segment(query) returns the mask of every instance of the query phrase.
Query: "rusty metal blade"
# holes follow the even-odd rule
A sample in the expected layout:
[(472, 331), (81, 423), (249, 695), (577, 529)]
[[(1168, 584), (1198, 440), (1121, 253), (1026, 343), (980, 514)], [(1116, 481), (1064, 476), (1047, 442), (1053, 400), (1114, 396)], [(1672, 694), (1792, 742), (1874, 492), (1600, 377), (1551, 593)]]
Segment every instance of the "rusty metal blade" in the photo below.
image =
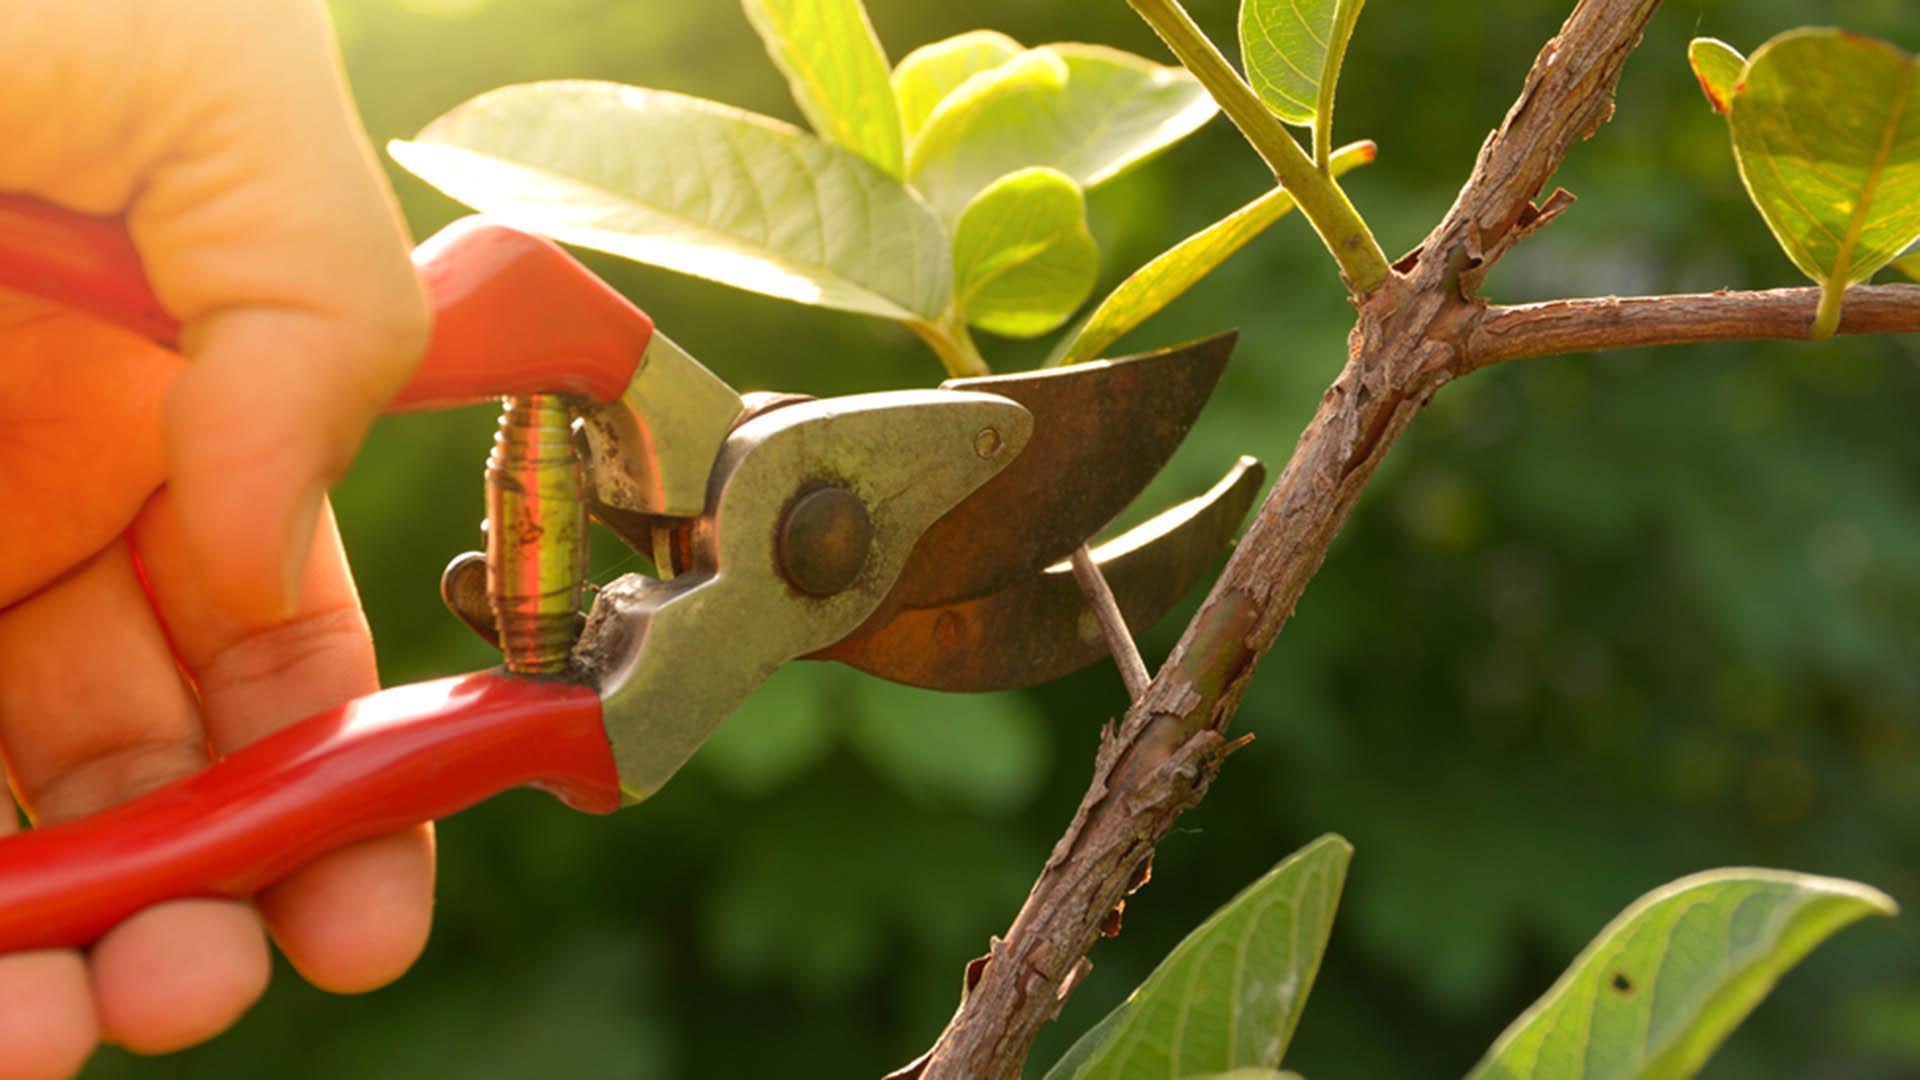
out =
[(1231, 331), (1194, 342), (1141, 355), (1026, 373), (950, 380), (942, 388), (982, 391), (1006, 397), (1024, 405), (1035, 417), (1033, 439), (1019, 458), (938, 521), (922, 537), (880, 615), (994, 593), (1028, 579), (1064, 557), (1108, 525), (1156, 475), (1190, 429), (1221, 375), (1237, 336)]
[[(1108, 655), (1105, 642), (1067, 562), (1062, 562), (1008, 589), (950, 603), (901, 610), (883, 626), (812, 655), (816, 659), (834, 659), (890, 680), (939, 690), (973, 692), (1035, 685), (1077, 670)], [(1263, 485), (1264, 469), (1256, 459), (1245, 457), (1212, 489), (1093, 549), (1094, 558), (1109, 582), (1129, 626), (1136, 633), (1158, 620), (1230, 547), (1242, 519)]]

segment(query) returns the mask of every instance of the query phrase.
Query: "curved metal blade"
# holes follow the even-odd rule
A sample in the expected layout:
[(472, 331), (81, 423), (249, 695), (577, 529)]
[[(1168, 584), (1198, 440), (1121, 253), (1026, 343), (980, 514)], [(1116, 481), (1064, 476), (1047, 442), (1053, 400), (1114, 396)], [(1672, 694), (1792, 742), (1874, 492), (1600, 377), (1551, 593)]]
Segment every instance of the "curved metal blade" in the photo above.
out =
[(1063, 558), (1110, 523), (1156, 475), (1190, 429), (1222, 373), (1238, 334), (1232, 331), (1153, 353), (1026, 373), (947, 381), (942, 388), (992, 393), (1019, 402), (1035, 416), (1032, 440), (1020, 457), (939, 520), (921, 538), (882, 613), (935, 605), (996, 592), (1028, 579)]
[[(903, 610), (875, 631), (843, 641), (809, 658), (838, 660), (889, 680), (940, 690), (974, 692), (1034, 685), (1067, 674), (1109, 655), (1105, 642), (1068, 564), (1063, 562), (1008, 589), (947, 604)], [(1206, 494), (1178, 505), (1092, 551), (1128, 623), (1136, 633), (1155, 622), (1185, 594), (1230, 547), (1242, 519), (1263, 485), (1264, 469), (1256, 459), (1245, 457)]]

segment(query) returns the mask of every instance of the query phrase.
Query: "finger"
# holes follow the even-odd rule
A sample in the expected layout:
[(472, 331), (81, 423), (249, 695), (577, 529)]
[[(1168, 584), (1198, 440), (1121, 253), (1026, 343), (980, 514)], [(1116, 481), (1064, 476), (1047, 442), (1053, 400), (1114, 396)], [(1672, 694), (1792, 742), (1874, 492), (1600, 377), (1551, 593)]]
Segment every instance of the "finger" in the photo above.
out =
[(91, 998), (85, 964), (77, 950), (46, 950), (0, 956), (0, 1045), (7, 1049), (0, 1057), (0, 1080), (52, 1080), (75, 1075), (100, 1039)]
[[(0, 1058), (0, 1080), (52, 1080), (77, 1073), (100, 1037), (82, 955), (73, 950), (41, 950), (0, 957), (0, 1046), (8, 1049)], [(0, 796), (0, 842), (20, 827), (10, 792)]]
[[(276, 621), (290, 612), (321, 494), (344, 467), (374, 411), (401, 385), (425, 340), (426, 306), (394, 204), (352, 110), (322, 0), (17, 0), (9, 13), (12, 44), (0, 43), (11, 84), (0, 109), (0, 130), (24, 133), (0, 165), (0, 188), (22, 189), (92, 213), (123, 210), (158, 298), (183, 324), (183, 343), (194, 370), (174, 386), (165, 418), (170, 480), (183, 509), (183, 528), (219, 603), (258, 624)], [(70, 42), (76, 26), (91, 36)]]
[(148, 1054), (169, 1053), (204, 1041), (224, 1031), (265, 992), (272, 966), (258, 915), (245, 904), (222, 900), (180, 900), (149, 907), (109, 931), (91, 948), (89, 960), (102, 1037), (136, 1052)]
[(374, 413), (403, 383), (424, 344), (427, 322), (425, 296), (412, 268), (404, 228), (354, 113), (320, 0), (280, 0), (270, 26), (231, 13), (247, 5), (197, 0), (203, 30), (184, 49), (195, 75), (187, 109), (206, 121), (183, 131), (173, 154), (149, 178), (129, 212), (129, 225), (161, 300), (183, 320), (183, 344), (194, 365), (169, 398), (166, 432), (173, 485), (185, 535), (223, 606), (248, 618), (292, 612), (324, 490), (342, 474)]
[[(281, 726), (378, 688), (371, 642), (330, 514), (324, 510), (312, 558), (308, 561), (301, 607), (287, 623), (262, 630), (235, 619), (196, 585), (176, 502), (163, 492), (143, 513), (133, 529), (157, 606), (169, 628), (179, 656), (199, 688), (202, 717), (216, 751), (226, 753)], [(396, 978), (420, 955), (430, 928), (433, 855), (431, 831), (426, 826), (347, 847), (318, 859), (255, 898), (288, 959), (314, 984), (340, 993), (370, 989)]]
[(0, 459), (8, 464), (0, 480), (0, 582), (0, 607), (23, 597), (83, 557), (104, 548), (123, 531), (163, 475), (160, 423), (162, 400), (183, 361), (176, 355), (83, 315), (45, 310), (0, 326)]
[(0, 613), (0, 740), (17, 796), (33, 821), (44, 824), (78, 817), (181, 776), (206, 764), (205, 736), (165, 638), (152, 613), (126, 544), (116, 542), (53, 584)]
[[(17, 797), (36, 822), (47, 823), (78, 817), (156, 786), (205, 765), (205, 736), (126, 544), (117, 542), (49, 587), (0, 612), (0, 740)], [(0, 998), (18, 998), (28, 980), (49, 979), (53, 988), (37, 1013), (61, 1053), (97, 1032), (136, 1049), (157, 1051), (189, 1045), (229, 1026), (264, 990), (269, 970), (258, 918), (245, 904), (197, 901), (152, 907), (106, 935), (91, 954), (91, 979), (76, 974), (78, 953), (32, 953), (0, 958)], [(177, 962), (171, 951), (192, 950), (193, 962)]]
[(368, 420), (393, 387), (341, 386), (353, 371), (407, 355), (397, 351), (380, 356), (355, 344), (337, 323), (297, 313), (236, 309), (201, 321), (189, 338), (195, 361), (175, 384), (167, 403), (165, 427), (169, 482), (181, 509), (181, 528), (214, 600), (255, 626), (289, 619), (300, 608), (298, 593), (326, 490), (343, 473), (364, 434)]

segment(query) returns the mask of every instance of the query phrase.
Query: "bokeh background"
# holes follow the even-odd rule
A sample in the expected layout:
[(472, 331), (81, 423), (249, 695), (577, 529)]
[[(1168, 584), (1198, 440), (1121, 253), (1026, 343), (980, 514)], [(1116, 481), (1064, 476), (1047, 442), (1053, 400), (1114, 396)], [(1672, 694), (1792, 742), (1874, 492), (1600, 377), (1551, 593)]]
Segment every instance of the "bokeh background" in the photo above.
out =
[[(1650, 350), (1525, 361), (1450, 385), (1392, 453), (1255, 681), (1235, 726), (1259, 736), (1161, 848), (1154, 878), (1032, 1059), (1035, 1077), (1211, 909), (1302, 842), (1331, 829), (1358, 848), (1332, 945), (1288, 1063), (1316, 1080), (1460, 1075), (1602, 924), (1644, 890), (1707, 866), (1757, 864), (1844, 875), (1886, 888), (1915, 914), (1849, 929), (1795, 970), (1708, 1069), (1707, 1077), (1887, 1079), (1920, 1075), (1920, 343), (1908, 337)], [(873, 1077), (922, 1051), (953, 1007), (963, 965), (1006, 925), (1084, 787), (1099, 725), (1125, 706), (1110, 664), (1029, 693), (966, 697), (908, 690), (829, 665), (797, 665), (767, 683), (660, 797), (605, 820), (576, 815), (535, 793), (511, 793), (443, 824), (438, 922), (427, 957), (397, 986), (355, 999), (317, 994), (284, 969), (265, 1003), (212, 1045), (161, 1060), (101, 1053), (87, 1077)], [(1748, 50), (1795, 24), (1842, 24), (1920, 49), (1920, 9), (1910, 0), (1673, 0), (1659, 13), (1619, 87), (1617, 116), (1555, 178), (1581, 201), (1503, 264), (1485, 290), (1495, 300), (1801, 284), (1741, 192), (1724, 129), (1693, 88), (1684, 46), (1698, 32)], [(799, 121), (739, 9), (713, 0), (333, 0), (346, 60), (375, 142), (408, 134), (468, 96), (511, 81), (584, 76), (676, 89)], [(1337, 134), (1379, 140), (1381, 159), (1347, 181), (1390, 256), (1412, 248), (1443, 210), (1570, 0), (1375, 0), (1364, 13), (1346, 67)], [(1241, 350), (1210, 410), (1147, 502), (1156, 507), (1200, 490), (1244, 451), (1279, 466), (1342, 357), (1351, 314), (1328, 260), (1302, 221), (1287, 219), (1124, 344), (1149, 348), (1237, 325)], [(336, 499), (390, 683), (491, 664), (489, 651), (441, 610), (434, 587), (447, 557), (476, 543), (488, 409), (383, 420)], [(735, 385), (828, 394), (935, 383), (938, 363), (901, 330), (590, 257), (680, 342)], [(1271, 182), (1229, 125), (1221, 121), (1090, 199), (1106, 285)], [(1121, 0), (869, 1), (890, 56), (968, 28), (996, 27), (1028, 43), (1086, 39), (1166, 56)], [(460, 209), (395, 169), (415, 235), (426, 236)], [(1006, 371), (1036, 363), (1047, 344), (982, 340), (989, 359)], [(1194, 0), (1200, 23), (1230, 43), (1234, 5)], [(616, 543), (596, 554), (598, 581), (630, 569)], [(1164, 655), (1183, 619), (1146, 633), (1149, 657)]]

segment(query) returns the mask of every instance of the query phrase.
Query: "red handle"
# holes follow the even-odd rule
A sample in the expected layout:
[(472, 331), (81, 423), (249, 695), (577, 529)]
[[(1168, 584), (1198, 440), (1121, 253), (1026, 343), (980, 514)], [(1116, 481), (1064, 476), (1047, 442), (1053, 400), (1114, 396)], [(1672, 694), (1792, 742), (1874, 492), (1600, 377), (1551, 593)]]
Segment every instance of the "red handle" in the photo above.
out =
[[(389, 406), (389, 412), (444, 407), (512, 394), (565, 391), (608, 402), (625, 391), (652, 335), (652, 320), (550, 240), (472, 216), (453, 223), (417, 247), (413, 258), (430, 296), (436, 322), (426, 354), (411, 380)], [(0, 193), (0, 286), (35, 294), (107, 319), (170, 347), (177, 347), (180, 327), (155, 296), (122, 221), (84, 215), (30, 197)]]
[(389, 689), (301, 721), (230, 755), (207, 769), (87, 818), (24, 832), (0, 841), (0, 951), (85, 945), (134, 912), (162, 900), (192, 897), (244, 897), (271, 883), (313, 857), (345, 844), (451, 814), (511, 786), (538, 786), (575, 808), (601, 814), (619, 807), (621, 796), (596, 694), (585, 687), (487, 672)]

